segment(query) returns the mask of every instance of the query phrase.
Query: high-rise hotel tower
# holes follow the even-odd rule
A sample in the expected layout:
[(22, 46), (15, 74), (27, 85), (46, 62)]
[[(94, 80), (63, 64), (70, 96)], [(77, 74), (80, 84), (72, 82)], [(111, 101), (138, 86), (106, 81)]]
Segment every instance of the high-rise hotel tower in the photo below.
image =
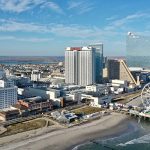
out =
[(90, 84), (94, 84), (95, 82), (96, 77), (95, 70), (95, 48), (91, 47), (67, 47), (65, 53), (65, 79), (66, 83), (74, 84), (79, 85), (85, 86)]
[(6, 78), (6, 75), (4, 71), (0, 69), (0, 109), (6, 108), (14, 104), (16, 104), (17, 100), (17, 88), (14, 84), (14, 82)]
[(150, 68), (150, 36), (146, 36), (134, 34), (135, 33), (128, 32), (126, 42), (127, 61), (127, 63), (129, 67), (135, 67)]
[(88, 46), (95, 48), (95, 59), (96, 63), (95, 61), (96, 65), (96, 83), (101, 83), (102, 82), (103, 74), (103, 62), (104, 64), (103, 57), (103, 43), (94, 43), (96, 44), (91, 44)]

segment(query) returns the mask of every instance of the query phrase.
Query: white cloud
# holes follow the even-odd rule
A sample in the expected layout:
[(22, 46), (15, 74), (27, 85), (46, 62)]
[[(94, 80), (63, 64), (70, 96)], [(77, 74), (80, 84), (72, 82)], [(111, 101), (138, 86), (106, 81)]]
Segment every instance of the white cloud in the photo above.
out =
[(0, 32), (13, 32), (17, 31), (28, 32), (33, 32), (42, 33), (47, 32), (49, 31), (47, 27), (42, 25), (31, 23), (26, 23), (18, 22), (11, 20), (6, 20), (2, 19), (1, 21), (0, 19)]
[(119, 16), (116, 15), (106, 18), (107, 21), (111, 21), (116, 19), (116, 18)]
[(61, 24), (56, 24), (58, 25), (54, 24), (56, 25), (52, 26), (50, 31), (54, 34), (60, 36), (65, 37), (80, 38), (84, 39), (95, 38), (99, 38), (97, 39), (104, 37), (104, 36), (111, 37), (114, 35), (118, 34), (117, 33), (112, 31), (106, 31), (99, 28), (95, 27), (94, 26), (90, 27), (75, 25), (68, 25), (68, 26)]
[(78, 14), (81, 14), (91, 11), (94, 7), (92, 2), (88, 0), (79, 0), (81, 1), (77, 0), (78, 1), (71, 0), (70, 2), (69, 0), (68, 7), (69, 10), (72, 9), (76, 10)]
[(0, 32), (8, 32), (6, 33), (13, 32), (19, 32), (34, 33), (51, 34), (52, 34), (55, 36), (67, 37), (78, 38), (85, 38), (83, 39), (91, 38), (107, 36), (109, 37), (117, 34), (116, 32), (110, 31), (106, 31), (101, 29), (97, 27), (91, 26), (89, 27), (77, 25), (71, 25), (55, 24), (41, 25), (43, 24), (27, 23), (19, 22), (12, 20), (8, 20), (0, 19)]
[(0, 36), (0, 40), (13, 40), (16, 39), (12, 36)]
[(77, 45), (84, 46), (94, 43), (100, 43), (104, 40), (102, 39), (98, 39), (100, 40), (96, 39), (91, 40), (85, 39), (81, 39), (79, 40), (78, 38), (77, 40), (73, 40), (70, 42), (74, 45)]
[(59, 7), (60, 6), (53, 2), (49, 2), (45, 3), (42, 7), (46, 7), (51, 9), (56, 12), (62, 14), (64, 14), (63, 10)]
[(71, 25), (67, 26), (60, 24), (58, 24), (51, 27), (51, 32), (57, 35), (67, 37), (75, 37), (86, 38), (92, 35), (93, 33), (93, 29), (83, 27), (76, 25)]
[(71, 9), (80, 7), (83, 3), (83, 1), (73, 1), (73, 0), (69, 2), (69, 6), (68, 9)]
[(63, 13), (62, 9), (59, 6), (59, 5), (53, 2), (49, 2), (48, 0), (0, 0), (0, 9), (4, 11), (16, 12), (18, 13), (26, 11), (30, 9), (32, 9), (38, 6), (51, 9), (52, 10), (58, 13)]
[(145, 18), (149, 18), (150, 16), (149, 14), (145, 13), (134, 13), (136, 14), (132, 14), (127, 16), (123, 18), (112, 21), (109, 25), (105, 27), (105, 30), (111, 30), (115, 29), (119, 27), (124, 27), (122, 26), (128, 23), (132, 22), (138, 19)]
[(16, 40), (26, 42), (36, 42), (34, 43), (39, 42), (47, 42), (53, 40), (50, 38), (37, 38), (31, 37), (33, 38), (16, 38)]
[(0, 9), (6, 11), (15, 12), (19, 13), (25, 11), (34, 7), (43, 3), (44, 3), (44, 0), (0, 0)]
[(0, 36), (0, 41), (5, 40), (12, 40), (26, 42), (36, 42), (34, 43), (39, 42), (47, 42), (53, 40), (50, 38), (39, 38), (35, 37), (37, 38), (33, 37), (28, 37), (24, 38), (26, 37), (23, 37), (19, 38), (21, 37), (9, 36)]

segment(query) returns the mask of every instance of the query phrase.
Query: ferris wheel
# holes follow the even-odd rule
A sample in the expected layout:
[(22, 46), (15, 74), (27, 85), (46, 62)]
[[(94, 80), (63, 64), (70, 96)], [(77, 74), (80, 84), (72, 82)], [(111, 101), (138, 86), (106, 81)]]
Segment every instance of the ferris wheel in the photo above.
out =
[(142, 90), (141, 95), (142, 102), (144, 107), (146, 108), (150, 108), (150, 83), (149, 83), (145, 85)]

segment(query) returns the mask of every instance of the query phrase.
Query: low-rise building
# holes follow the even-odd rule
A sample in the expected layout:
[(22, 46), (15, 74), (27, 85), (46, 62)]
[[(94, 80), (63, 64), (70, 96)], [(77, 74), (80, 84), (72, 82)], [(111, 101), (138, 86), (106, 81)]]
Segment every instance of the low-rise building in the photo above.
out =
[(52, 102), (55, 107), (64, 107), (64, 101), (63, 97), (58, 97), (60, 98), (56, 98), (52, 99)]
[(31, 85), (30, 80), (30, 78), (28, 77), (20, 77), (14, 76), (16, 77), (10, 77), (14, 82), (15, 85), (19, 87), (25, 87)]
[(78, 102), (81, 101), (81, 93), (77, 92), (71, 92), (73, 93), (66, 94), (65, 98), (66, 100), (70, 100)]
[(89, 92), (97, 92), (101, 94), (105, 94), (108, 93), (108, 87), (106, 85), (102, 84), (95, 84), (91, 85), (87, 85), (86, 87), (86, 91)]
[(72, 113), (68, 111), (64, 110), (63, 110), (60, 112), (56, 111), (51, 113), (51, 116), (58, 121), (62, 123), (70, 123), (76, 120), (78, 117), (75, 113)]
[(1, 110), (0, 113), (0, 120), (5, 121), (6, 121), (18, 118), (20, 114), (18, 109), (14, 107), (9, 107), (11, 108), (6, 108)]
[(116, 79), (111, 81), (111, 85), (115, 87), (120, 87), (127, 88), (129, 86), (129, 82), (126, 80), (118, 80)]
[(68, 114), (63, 114), (57, 118), (58, 121), (64, 123), (70, 123), (76, 120), (78, 117), (78, 116), (74, 114), (76, 113), (66, 113)]
[(40, 74), (39, 70), (33, 70), (31, 76), (31, 81), (39, 81), (41, 77), (41, 72)]
[(100, 107), (104, 104), (109, 103), (111, 102), (112, 98), (111, 96), (105, 96), (101, 97), (91, 97), (90, 106), (95, 107)]
[(23, 100), (18, 100), (17, 104), (22, 106), (26, 107), (26, 111), (29, 113), (37, 113), (45, 111), (52, 110), (53, 107), (52, 102), (51, 100), (43, 99), (40, 97), (34, 97), (32, 98), (27, 98)]
[(25, 96), (26, 97), (32, 97), (39, 96), (43, 98), (44, 99), (54, 99), (60, 97), (60, 90), (51, 89), (43, 88), (34, 88), (29, 87), (25, 88), (18, 88), (18, 94), (21, 95)]

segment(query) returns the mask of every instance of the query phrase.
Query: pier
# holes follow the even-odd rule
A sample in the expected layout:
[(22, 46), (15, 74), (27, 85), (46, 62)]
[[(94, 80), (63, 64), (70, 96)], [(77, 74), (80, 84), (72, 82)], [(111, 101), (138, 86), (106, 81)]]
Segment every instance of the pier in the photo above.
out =
[(145, 112), (140, 112), (136, 110), (130, 110), (127, 112), (124, 111), (123, 113), (131, 116), (135, 116), (134, 117), (146, 120), (150, 120), (150, 112), (147, 112), (143, 113)]

